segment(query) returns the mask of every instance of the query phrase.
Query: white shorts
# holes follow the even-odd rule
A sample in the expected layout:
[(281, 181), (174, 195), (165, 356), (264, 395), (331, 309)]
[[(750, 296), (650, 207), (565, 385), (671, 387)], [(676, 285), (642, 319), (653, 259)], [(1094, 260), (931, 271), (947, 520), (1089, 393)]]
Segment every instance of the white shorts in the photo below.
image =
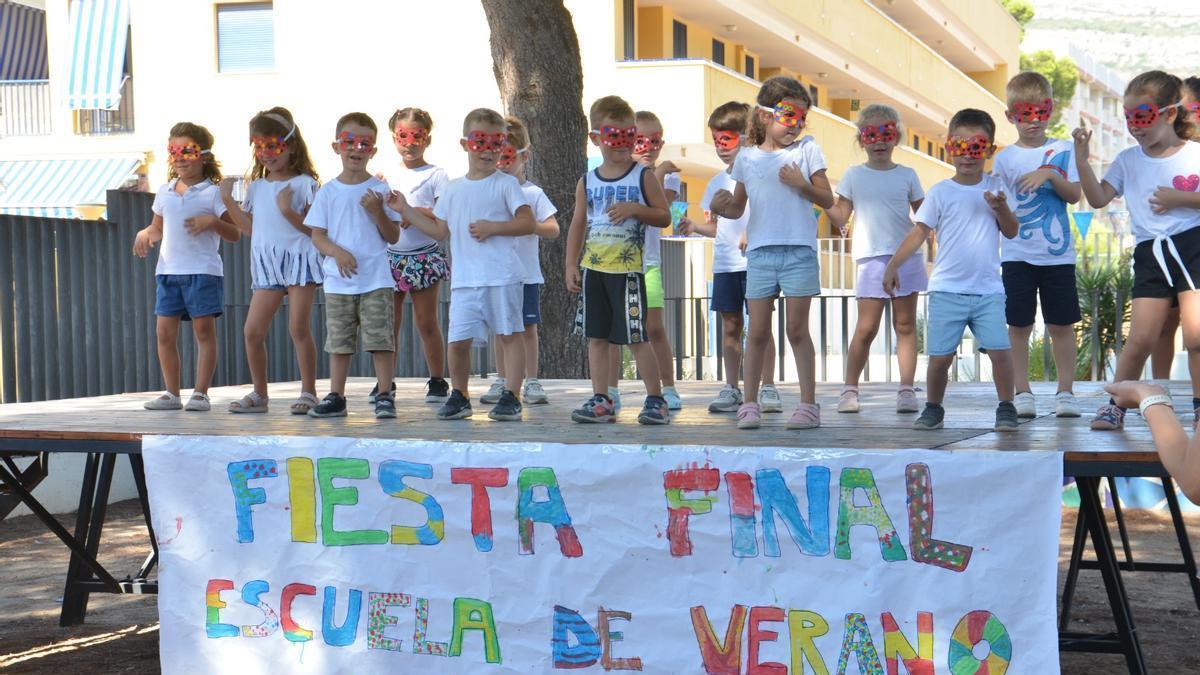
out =
[(522, 308), (523, 304), (523, 283), (500, 286), (453, 288), (451, 293), (449, 316), (448, 342), (452, 343), (472, 338), (474, 346), (485, 346), (490, 332), (499, 335), (510, 335), (524, 332)]

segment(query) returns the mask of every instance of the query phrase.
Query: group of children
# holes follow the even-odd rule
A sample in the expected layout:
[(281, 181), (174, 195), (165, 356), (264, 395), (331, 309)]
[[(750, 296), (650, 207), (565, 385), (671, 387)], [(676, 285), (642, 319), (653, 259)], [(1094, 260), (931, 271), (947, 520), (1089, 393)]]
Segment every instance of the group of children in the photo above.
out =
[[(948, 374), (966, 327), (989, 357), (997, 392), (996, 431), (1011, 431), (1038, 411), (1028, 381), (1028, 343), (1039, 299), (1058, 374), (1055, 413), (1062, 418), (1081, 415), (1072, 391), (1079, 304), (1075, 278), (1075, 247), (1066, 205), (1084, 197), (1097, 209), (1124, 195), (1135, 235), (1133, 322), (1116, 370), (1118, 381), (1139, 374), (1169, 312), (1177, 305), (1188, 353), (1200, 353), (1200, 307), (1193, 280), (1200, 276), (1200, 145), (1189, 141), (1200, 107), (1200, 81), (1153, 71), (1135, 77), (1124, 95), (1128, 128), (1138, 144), (1121, 152), (1101, 182), (1088, 165), (1090, 130), (1076, 129), (1073, 142), (1046, 137), (1054, 105), (1049, 82), (1038, 73), (1019, 73), (1007, 86), (1007, 117), (1019, 140), (996, 154), (991, 174), (984, 167), (995, 151), (996, 122), (983, 110), (962, 109), (950, 120), (945, 150), (955, 174), (924, 191), (915, 171), (893, 161), (905, 133), (896, 109), (869, 104), (857, 116), (858, 141), (868, 160), (848, 170), (833, 190), (817, 140), (804, 133), (812, 98), (800, 81), (780, 75), (764, 81), (753, 106), (733, 101), (720, 106), (709, 117), (714, 149), (728, 169), (712, 178), (701, 201), (706, 221), (680, 220), (677, 232), (714, 237), (712, 307), (721, 316), (726, 383), (708, 410), (736, 413), (738, 428), (757, 428), (764, 413), (784, 411), (773, 381), (772, 311), (781, 293), (786, 307), (785, 336), (795, 357), (800, 399), (786, 427), (806, 430), (820, 425), (808, 307), (820, 290), (816, 206), (851, 237), (856, 262), (858, 318), (837, 411), (859, 413), (858, 381), (890, 300), (900, 366), (896, 412), (919, 413), (913, 428), (940, 429)], [(377, 417), (395, 417), (394, 357), (404, 296), (409, 294), (430, 374), (427, 401), (440, 403), (439, 419), (471, 417), (470, 348), (496, 335), (498, 376), (482, 399), (494, 420), (520, 420), (524, 403), (548, 402), (537, 377), (541, 239), (559, 236), (556, 208), (524, 175), (531, 154), (528, 133), (520, 121), (483, 108), (465, 116), (460, 143), (468, 157), (467, 175), (453, 180), (423, 159), (434, 127), (428, 113), (411, 107), (396, 111), (388, 123), (403, 166), (386, 180), (366, 168), (377, 151), (375, 123), (362, 112), (341, 117), (331, 149), (342, 158), (342, 174), (320, 186), (303, 139), (289, 111), (274, 107), (249, 122), (255, 164), (240, 204), (211, 153), (212, 136), (200, 126), (179, 123), (169, 133), (170, 180), (155, 197), (153, 222), (137, 235), (133, 251), (141, 257), (161, 239), (157, 271), (158, 352), (168, 390), (146, 408), (204, 410), (216, 357), (214, 319), (223, 311), (219, 241), (251, 236), (253, 295), (244, 330), (254, 389), (228, 409), (241, 414), (268, 410), (265, 331), (286, 295), (303, 386), (290, 411), (317, 417), (346, 415), (345, 383), (352, 355), (360, 348), (373, 354), (377, 382), (371, 396)], [(622, 346), (629, 346), (647, 393), (637, 421), (664, 425), (682, 404), (673, 385), (674, 360), (665, 334), (659, 234), (673, 221), (669, 207), (681, 189), (677, 166), (657, 160), (664, 143), (660, 120), (612, 95), (591, 105), (589, 138), (602, 162), (579, 180), (566, 243), (565, 284), (581, 297), (574, 328), (587, 339), (593, 396), (571, 414), (580, 423), (616, 421)], [(316, 353), (310, 322), (316, 287), (325, 289), (331, 392), (319, 401), (315, 389)], [(179, 398), (179, 320), (192, 320), (199, 348), (196, 387), (186, 404)], [(917, 293), (928, 291), (927, 400), (922, 410), (915, 395)], [(1110, 400), (1091, 421), (1093, 429), (1121, 429), (1124, 401)], [(448, 351), (436, 315), (441, 282), (451, 283)], [(936, 256), (929, 275), (921, 248), (936, 234)], [(743, 350), (744, 310), (750, 317)]]

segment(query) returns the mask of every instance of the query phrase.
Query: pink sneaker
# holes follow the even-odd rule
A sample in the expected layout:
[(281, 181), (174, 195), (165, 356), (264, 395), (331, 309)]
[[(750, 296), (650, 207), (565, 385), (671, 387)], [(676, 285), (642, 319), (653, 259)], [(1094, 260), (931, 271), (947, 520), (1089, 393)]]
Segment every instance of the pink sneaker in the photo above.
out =
[(800, 403), (795, 410), (785, 426), (789, 429), (808, 429), (820, 427), (820, 405), (813, 403)]
[(914, 413), (920, 411), (919, 403), (914, 390), (911, 388), (902, 388), (898, 390), (896, 400), (896, 413)]
[(847, 388), (842, 392), (837, 405), (837, 412), (842, 413), (858, 413), (860, 409), (859, 393), (857, 388)]
[(761, 410), (758, 403), (744, 403), (739, 408), (737, 412), (737, 427), (740, 429), (754, 429), (759, 428), (761, 421)]

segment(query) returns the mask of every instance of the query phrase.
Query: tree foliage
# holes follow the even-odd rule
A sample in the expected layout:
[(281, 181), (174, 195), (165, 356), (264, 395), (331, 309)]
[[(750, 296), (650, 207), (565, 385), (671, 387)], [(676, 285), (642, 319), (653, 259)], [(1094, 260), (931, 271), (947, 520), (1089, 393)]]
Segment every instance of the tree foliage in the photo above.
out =
[(1018, 23), (1021, 28), (1021, 34), (1023, 38), (1026, 25), (1034, 18), (1035, 10), (1029, 0), (1002, 0), (1003, 6)]
[(1054, 103), (1054, 110), (1047, 133), (1050, 137), (1067, 138), (1072, 120), (1064, 122), (1061, 118), (1062, 110), (1069, 104), (1075, 93), (1078, 83), (1078, 67), (1070, 57), (1058, 58), (1051, 50), (1041, 50), (1036, 52), (1020, 55), (1020, 70), (1038, 72), (1047, 78), (1051, 86)]

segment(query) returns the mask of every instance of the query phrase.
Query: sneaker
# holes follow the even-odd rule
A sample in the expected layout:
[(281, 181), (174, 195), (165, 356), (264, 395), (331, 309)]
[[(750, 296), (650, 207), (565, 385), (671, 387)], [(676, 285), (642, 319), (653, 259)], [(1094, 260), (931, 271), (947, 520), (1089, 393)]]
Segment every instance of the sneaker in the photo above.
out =
[(1017, 431), (1019, 428), (1019, 414), (1017, 408), (1012, 401), (1002, 401), (997, 405), (995, 416), (994, 431)]
[(207, 394), (200, 392), (193, 392), (187, 403), (183, 406), (185, 411), (195, 411), (206, 412), (211, 409), (211, 403)]
[(669, 405), (664, 397), (651, 395), (646, 397), (643, 408), (638, 416), (638, 423), (648, 425), (664, 425), (670, 423)]
[(308, 411), (308, 415), (315, 418), (338, 417), (342, 417), (346, 416), (346, 399), (338, 393), (331, 392), (318, 404)]
[(510, 390), (505, 389), (495, 407), (488, 413), (488, 417), (493, 420), (500, 421), (520, 421), (522, 418), (522, 406), (515, 393)]
[(710, 413), (735, 412), (743, 401), (742, 393), (736, 388), (726, 384), (721, 390), (713, 401), (709, 404), (708, 409)]
[(680, 410), (682, 407), (682, 400), (674, 387), (664, 387), (662, 398), (667, 402), (668, 410)]
[[(378, 384), (377, 386), (377, 382), (368, 395), (367, 402), (371, 404), (375, 404), (379, 397)], [(390, 392), (394, 392), (396, 388), (395, 382), (392, 380), (390, 387)]]
[(573, 411), (570, 418), (574, 421), (581, 423), (616, 423), (616, 414), (613, 400), (602, 394), (596, 394), (584, 403), (582, 407)]
[(528, 404), (549, 404), (548, 397), (539, 380), (535, 378), (530, 378), (524, 382), (522, 397), (524, 402)]
[(737, 427), (740, 429), (754, 429), (759, 428), (761, 421), (761, 411), (759, 403), (745, 403), (739, 407), (737, 414)]
[(1056, 405), (1056, 417), (1061, 418), (1076, 418), (1081, 416), (1081, 411), (1077, 401), (1072, 392), (1058, 392), (1055, 397)]
[(860, 409), (859, 393), (857, 389), (847, 389), (842, 392), (837, 405), (837, 412), (842, 413), (858, 413)]
[(444, 403), (449, 397), (449, 384), (444, 378), (430, 378), (427, 382), (427, 392), (425, 399), (425, 403)]
[(935, 430), (943, 427), (945, 411), (943, 406), (937, 404), (927, 403), (920, 415), (912, 424), (913, 430)]
[(498, 403), (503, 393), (506, 389), (507, 385), (505, 378), (497, 378), (492, 382), (488, 391), (480, 397), (481, 404), (494, 404)]
[(1091, 430), (1122, 430), (1124, 425), (1125, 410), (1114, 404), (1109, 403), (1101, 406), (1097, 411), (1096, 415), (1093, 419), (1090, 426)]
[(760, 408), (763, 413), (778, 413), (783, 411), (782, 401), (775, 385), (771, 384), (765, 384), (761, 386), (759, 393), (759, 400)]
[(1031, 392), (1020, 392), (1015, 395), (1013, 403), (1019, 418), (1033, 418), (1037, 417), (1035, 398)]
[(453, 388), (447, 401), (441, 406), (437, 412), (437, 418), (444, 420), (453, 420), (471, 417), (473, 413), (471, 406), (470, 400), (463, 395), (461, 391)]
[(179, 397), (169, 392), (165, 392), (158, 397), (144, 403), (144, 409), (153, 411), (174, 410), (179, 410), (184, 407)]
[(921, 411), (915, 391), (911, 388), (903, 388), (898, 390), (896, 398), (896, 413), (913, 413)]
[(613, 387), (608, 389), (608, 395), (612, 402), (613, 410), (613, 414), (618, 414), (622, 407), (620, 393), (618, 388)]
[(396, 417), (396, 410), (393, 395), (389, 393), (377, 396), (374, 411), (376, 419), (388, 419)]
[(808, 429), (820, 427), (820, 408), (818, 404), (812, 403), (800, 403), (795, 410), (785, 426), (789, 429)]

